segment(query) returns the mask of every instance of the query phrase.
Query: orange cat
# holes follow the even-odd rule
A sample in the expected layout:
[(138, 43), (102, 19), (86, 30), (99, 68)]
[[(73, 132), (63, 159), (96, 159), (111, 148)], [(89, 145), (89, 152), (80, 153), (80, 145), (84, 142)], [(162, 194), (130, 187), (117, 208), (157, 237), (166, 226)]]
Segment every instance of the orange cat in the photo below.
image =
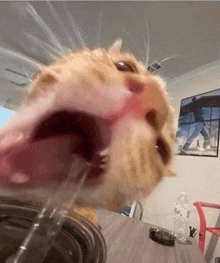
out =
[[(50, 189), (61, 182), (67, 175), (67, 168), (71, 165), (73, 153), (77, 153), (94, 165), (83, 186), (77, 198), (78, 205), (75, 209), (97, 224), (94, 207), (102, 207), (112, 210), (117, 211), (128, 202), (149, 194), (165, 175), (173, 175), (172, 168), (173, 146), (175, 133), (173, 119), (173, 110), (166, 91), (164, 83), (161, 78), (152, 74), (130, 54), (122, 51), (122, 41), (118, 40), (108, 49), (84, 50), (67, 54), (52, 65), (43, 68), (33, 81), (29, 95), (19, 111), (0, 132), (0, 154), (1, 158), (0, 169), (0, 182), (2, 186), (9, 188), (12, 194), (27, 200), (39, 202), (50, 193)], [(74, 144), (75, 137), (81, 138), (75, 147)]]

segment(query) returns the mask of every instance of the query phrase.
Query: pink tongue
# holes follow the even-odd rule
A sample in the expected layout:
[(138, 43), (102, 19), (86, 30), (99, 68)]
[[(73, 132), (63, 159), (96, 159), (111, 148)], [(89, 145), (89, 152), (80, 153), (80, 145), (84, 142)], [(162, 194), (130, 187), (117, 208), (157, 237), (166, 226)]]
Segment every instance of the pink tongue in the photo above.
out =
[(48, 183), (53, 181), (58, 182), (63, 180), (67, 174), (69, 168), (72, 161), (72, 153), (74, 148), (79, 141), (78, 138), (74, 138), (73, 136), (63, 135), (65, 136), (56, 137), (34, 142), (21, 149), (14, 151), (7, 155), (0, 157), (0, 185), (6, 186), (17, 187), (27, 187), (42, 186)]

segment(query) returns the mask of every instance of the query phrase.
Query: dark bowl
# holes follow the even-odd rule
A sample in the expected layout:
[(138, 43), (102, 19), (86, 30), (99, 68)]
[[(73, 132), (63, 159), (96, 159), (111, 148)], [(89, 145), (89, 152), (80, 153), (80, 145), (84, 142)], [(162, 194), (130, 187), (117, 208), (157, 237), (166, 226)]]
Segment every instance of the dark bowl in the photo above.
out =
[[(107, 251), (105, 240), (98, 228), (89, 221), (80, 215), (76, 213), (75, 214), (74, 218), (67, 218), (64, 223), (61, 230), (56, 238), (53, 246), (49, 251), (43, 263), (105, 263)], [(0, 198), (0, 263), (6, 263), (7, 259), (14, 255), (25, 238), (37, 214), (40, 210), (40, 208), (35, 206), (12, 199), (3, 197), (5, 198)]]

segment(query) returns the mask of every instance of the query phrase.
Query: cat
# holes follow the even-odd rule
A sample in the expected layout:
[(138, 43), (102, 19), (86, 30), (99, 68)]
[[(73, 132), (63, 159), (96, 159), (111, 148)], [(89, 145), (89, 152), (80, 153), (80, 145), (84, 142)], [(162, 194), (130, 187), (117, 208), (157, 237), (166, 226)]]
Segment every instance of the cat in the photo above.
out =
[[(74, 209), (85, 216), (96, 225), (98, 224), (94, 208), (101, 207), (115, 211), (119, 211), (126, 204), (142, 196), (147, 196), (165, 176), (174, 174), (172, 169), (173, 149), (175, 134), (173, 115), (173, 109), (166, 91), (164, 81), (159, 77), (149, 72), (141, 62), (137, 61), (132, 54), (122, 51), (122, 40), (116, 40), (109, 49), (86, 49), (76, 52), (70, 52), (54, 63), (42, 69), (33, 80), (32, 88), (20, 109), (10, 121), (0, 130), (1, 166), (0, 181), (2, 186), (8, 188), (20, 198), (40, 203), (44, 195), (48, 195), (54, 181), (59, 182), (65, 178), (65, 168), (71, 164), (71, 141), (75, 135), (81, 138), (75, 151), (89, 162), (97, 164), (87, 177), (77, 199), (77, 203)], [(71, 210), (70, 216), (74, 214)]]
[[(164, 176), (174, 175), (172, 167), (175, 134), (174, 121), (174, 112), (162, 78), (148, 71), (145, 65), (128, 52), (124, 52), (122, 46), (122, 40), (118, 39), (108, 48), (86, 48), (80, 37), (82, 44), (82, 50), (74, 51), (63, 49), (66, 53), (47, 66), (42, 66), (32, 80), (31, 87), (20, 108), (5, 126), (0, 129), (0, 186), (8, 191), (9, 195), (41, 206), (51, 194), (66, 178), (75, 155), (80, 156), (91, 165), (90, 170), (78, 195), (74, 208), (70, 211), (69, 216), (74, 216), (74, 211), (79, 212), (96, 225), (98, 225), (95, 210), (99, 207), (115, 211), (119, 211), (129, 202), (148, 195), (162, 180)], [(31, 18), (37, 22), (52, 41), (58, 43), (53, 33), (37, 13), (32, 5), (28, 3)], [(58, 22), (62, 24), (51, 3), (47, 3)], [(78, 36), (77, 26), (73, 24), (73, 28)], [(22, 12), (25, 8), (19, 2), (19, 7)], [(48, 54), (53, 48), (49, 46)], [(69, 12), (67, 7), (65, 14)], [(73, 22), (72, 16), (69, 22)]]

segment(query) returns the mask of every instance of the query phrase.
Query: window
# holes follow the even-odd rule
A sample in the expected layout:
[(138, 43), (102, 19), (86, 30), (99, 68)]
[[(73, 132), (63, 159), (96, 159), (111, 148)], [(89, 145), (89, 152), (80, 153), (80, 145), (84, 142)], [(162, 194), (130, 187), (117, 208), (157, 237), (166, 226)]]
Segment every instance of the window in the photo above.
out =
[(1, 108), (0, 106), (0, 128), (4, 126), (12, 116), (14, 112), (11, 110), (5, 108)]

